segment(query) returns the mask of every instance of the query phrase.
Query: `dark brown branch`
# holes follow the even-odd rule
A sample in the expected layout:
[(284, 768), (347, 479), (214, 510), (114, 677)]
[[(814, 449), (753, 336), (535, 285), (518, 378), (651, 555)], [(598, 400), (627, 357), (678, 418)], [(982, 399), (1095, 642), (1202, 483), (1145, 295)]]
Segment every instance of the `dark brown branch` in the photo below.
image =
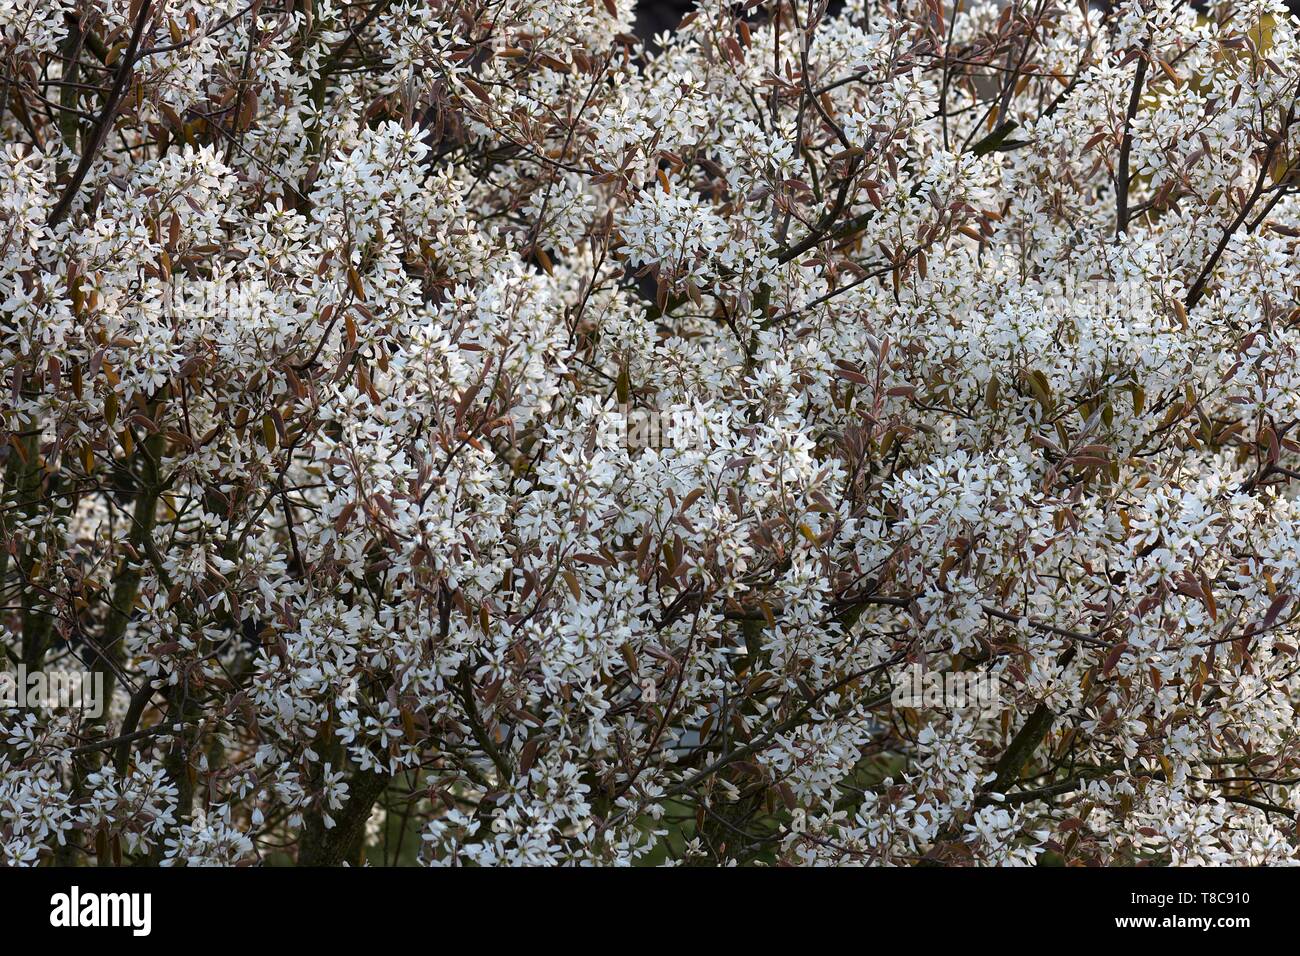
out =
[(56, 225), (66, 217), (87, 175), (96, 155), (106, 138), (123, 95), (127, 80), (133, 70), (139, 45), (152, 5), (151, 0), (142, 0), (127, 48), (124, 53), (111, 90), (102, 112), (84, 149), (76, 170), (58, 202), (50, 214), (47, 221), (50, 226)]
[(360, 770), (349, 781), (349, 796), (342, 809), (333, 816), (336, 825), (326, 830), (321, 813), (308, 814), (307, 823), (302, 835), (298, 859), (298, 866), (337, 866), (357, 851), (364, 836), (364, 829), (375, 803), (392, 780), (391, 773), (372, 770)]
[(1203, 296), (1209, 280), (1222, 255), (1230, 241), (1252, 210), (1262, 194), (1271, 166), (1273, 157), (1280, 143), (1284, 141), (1294, 120), (1295, 104), (1293, 100), (1280, 130), (1270, 143), (1260, 163), (1260, 167), (1252, 193), (1243, 203), (1241, 208), (1231, 224), (1224, 232), (1215, 248), (1187, 295), (1184, 305), (1189, 309), (1195, 306)]
[(1138, 110), (1149, 64), (1148, 53), (1151, 41), (1149, 35), (1140, 53), (1132, 91), (1129, 100), (1120, 152), (1116, 182), (1116, 237), (1126, 234), (1129, 219), (1130, 157), (1132, 142), (1132, 124)]

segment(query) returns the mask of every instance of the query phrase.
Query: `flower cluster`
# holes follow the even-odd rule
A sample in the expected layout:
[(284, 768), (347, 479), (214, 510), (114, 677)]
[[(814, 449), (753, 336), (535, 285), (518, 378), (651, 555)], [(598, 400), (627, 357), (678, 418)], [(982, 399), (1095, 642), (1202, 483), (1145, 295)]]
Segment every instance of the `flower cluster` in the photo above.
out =
[[(109, 696), (100, 716), (62, 707), (0, 711), (0, 859), (9, 864), (962, 864), (1271, 863), (1297, 860), (1300, 676), (1300, 30), (1277, 0), (1125, 0), (1104, 11), (1058, 0), (782, 0), (702, 0), (677, 30), (644, 47), (632, 34), (634, 0), (0, 0), (0, 622), (6, 668), (95, 671)], [(998, 699), (903, 706), (891, 691), (918, 669), (985, 680)], [(685, 439), (661, 442), (610, 439), (610, 415), (672, 416)]]

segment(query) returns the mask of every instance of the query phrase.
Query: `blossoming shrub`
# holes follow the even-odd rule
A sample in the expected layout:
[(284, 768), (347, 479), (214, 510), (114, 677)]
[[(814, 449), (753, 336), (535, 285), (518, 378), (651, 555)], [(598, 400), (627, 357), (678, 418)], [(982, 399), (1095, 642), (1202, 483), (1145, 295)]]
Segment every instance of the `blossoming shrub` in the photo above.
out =
[[(650, 52), (632, 37), (633, 0), (1, 0), (0, 635), (11, 673), (85, 672), (103, 709), (20, 696), (0, 714), (0, 847), (7, 863), (974, 863), (1261, 863), (1296, 859), (1300, 435), (1296, 26), (1275, 1), (1127, 0), (1104, 13), (1067, 0), (857, 0), (833, 15), (817, 0), (708, 1)], [(623, 427), (638, 414), (674, 422), (652, 435)]]

